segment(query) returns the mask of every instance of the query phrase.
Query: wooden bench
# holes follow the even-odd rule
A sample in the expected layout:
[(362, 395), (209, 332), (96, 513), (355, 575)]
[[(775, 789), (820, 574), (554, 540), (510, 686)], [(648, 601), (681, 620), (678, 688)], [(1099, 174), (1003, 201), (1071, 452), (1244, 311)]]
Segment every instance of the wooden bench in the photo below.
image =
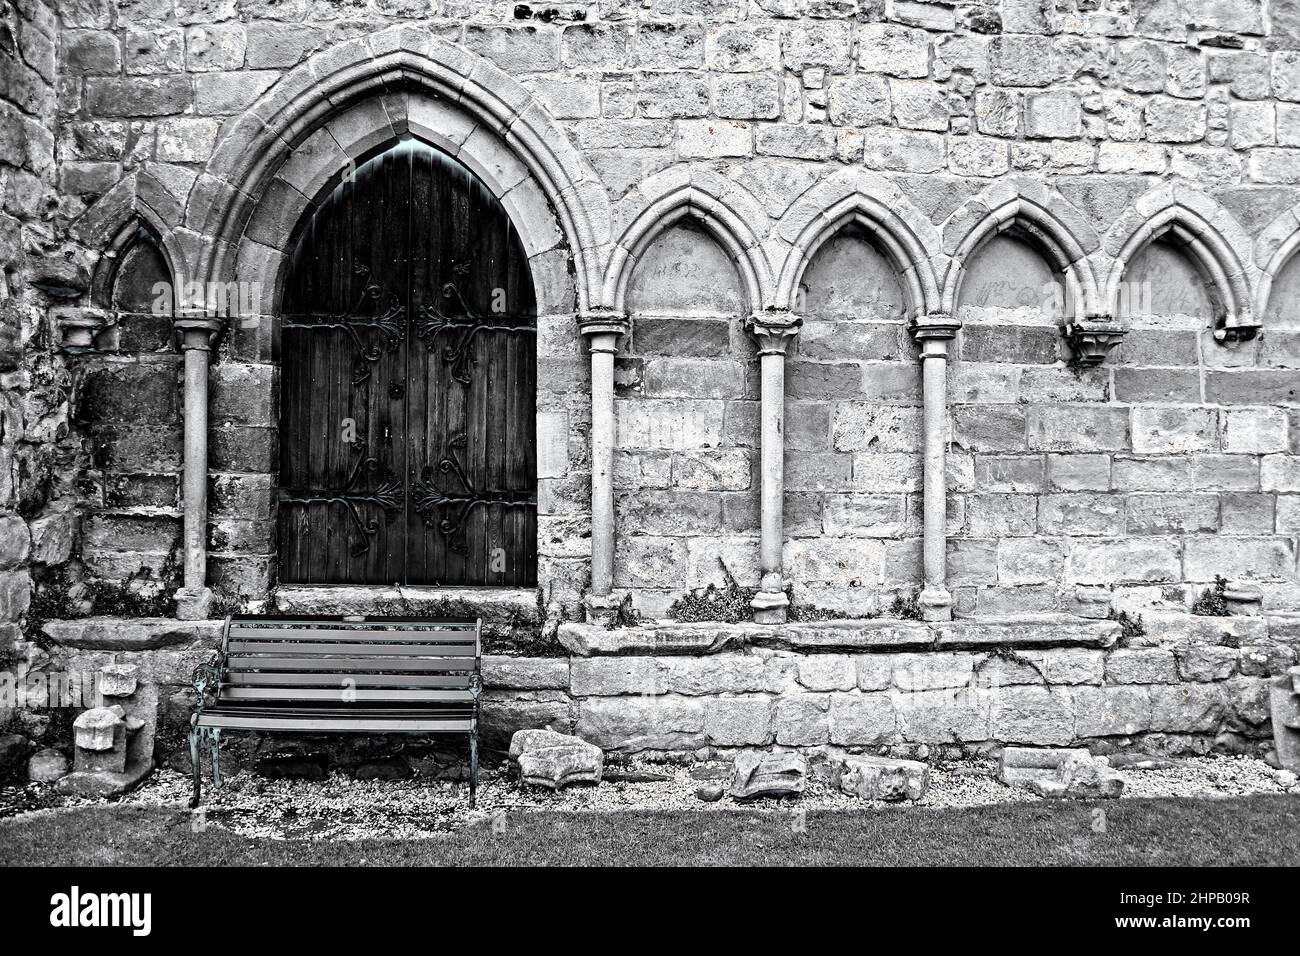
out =
[(210, 746), (214, 787), (220, 785), (219, 753), (222, 731), (293, 732), (305, 734), (465, 733), (470, 739), (470, 805), (475, 805), (478, 755), (478, 702), (481, 690), (480, 663), (481, 621), (470, 619), (414, 620), (386, 618), (354, 619), (227, 617), (220, 649), (211, 663), (198, 666), (193, 677), (198, 700), (191, 721), (190, 744), (194, 786), (191, 808), (200, 800), (200, 741)]

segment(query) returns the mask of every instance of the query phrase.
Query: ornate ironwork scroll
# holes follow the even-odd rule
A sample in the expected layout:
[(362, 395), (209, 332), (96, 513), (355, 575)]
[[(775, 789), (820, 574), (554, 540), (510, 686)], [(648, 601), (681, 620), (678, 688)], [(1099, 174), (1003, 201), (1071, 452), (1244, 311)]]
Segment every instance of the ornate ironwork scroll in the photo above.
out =
[(472, 346), (481, 332), (536, 333), (536, 327), (531, 317), (499, 313), (489, 317), (481, 315), (467, 303), (455, 281), (469, 273), (469, 263), (455, 263), (452, 268), (454, 278), (441, 286), (440, 303), (427, 304), (420, 307), (416, 333), (430, 351), (435, 349), (438, 338), (445, 333), (456, 333), (454, 340), (444, 345), (442, 351), (443, 361), (450, 367), (453, 378), (465, 385), (471, 384), (476, 363)]
[[(415, 510), (429, 526), (434, 527), (447, 537), (448, 548), (460, 554), (467, 555), (469, 550), (466, 534), (466, 525), (469, 517), (476, 508), (494, 505), (503, 505), (509, 507), (536, 506), (536, 493), (479, 490), (469, 478), (460, 457), (460, 451), (467, 446), (467, 436), (462, 432), (453, 436), (449, 442), (447, 452), (434, 466), (426, 466), (412, 487)], [(435, 480), (435, 474), (450, 475), (460, 486), (460, 490), (447, 490)]]
[(380, 467), (378, 460), (372, 457), (359, 458), (342, 490), (312, 490), (280, 489), (279, 496), (281, 503), (305, 505), (343, 505), (357, 530), (364, 538), (349, 549), (354, 557), (369, 552), (371, 538), (379, 531), (379, 520), (375, 517), (365, 519), (359, 509), (365, 506), (377, 506), (387, 513), (395, 512), (404, 504), (405, 496), (401, 482), (390, 476), (384, 477), (373, 491), (357, 491), (363, 476), (378, 472)]
[[(351, 338), (357, 353), (352, 380), (353, 385), (361, 384), (371, 378), (373, 367), (385, 352), (394, 352), (401, 346), (405, 333), (406, 305), (393, 293), (385, 293), (379, 284), (373, 280), (372, 271), (368, 266), (358, 265), (353, 272), (364, 277), (362, 287), (356, 302), (349, 311), (316, 315), (310, 314), (285, 315), (282, 328), (316, 331), (342, 328)], [(363, 315), (363, 307), (368, 301), (386, 301), (386, 308), (377, 315)], [(369, 333), (379, 332), (380, 342), (367, 337)]]

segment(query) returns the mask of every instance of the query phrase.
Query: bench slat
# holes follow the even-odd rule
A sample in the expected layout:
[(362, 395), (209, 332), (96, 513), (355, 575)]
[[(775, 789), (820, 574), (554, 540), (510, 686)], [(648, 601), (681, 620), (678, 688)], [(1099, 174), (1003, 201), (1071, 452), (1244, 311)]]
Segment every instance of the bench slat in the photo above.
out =
[(269, 653), (281, 655), (295, 654), (310, 655), (359, 655), (396, 656), (453, 657), (475, 657), (474, 645), (422, 644), (396, 644), (382, 643), (370, 644), (294, 642), (266, 642), (232, 641), (229, 646), (229, 654)]
[(314, 700), (337, 701), (347, 705), (342, 696), (345, 692), (355, 701), (426, 702), (459, 702), (472, 703), (473, 697), (469, 690), (388, 689), (316, 688), (227, 687), (221, 690), (220, 700), (254, 700), (281, 701)]
[(380, 674), (359, 673), (343, 676), (336, 674), (327, 674), (230, 671), (222, 686), (312, 686), (341, 687), (346, 679), (359, 687), (382, 687), (468, 688), (470, 684), (470, 675)]
[(292, 640), (355, 641), (367, 638), (378, 640), (434, 640), (445, 643), (475, 643), (475, 627), (452, 627), (421, 629), (404, 626), (383, 628), (372, 625), (353, 628), (339, 628), (336, 623), (333, 627), (319, 628), (258, 628), (240, 627), (232, 624), (229, 634), (230, 640)]
[(473, 671), (475, 662), (473, 658), (444, 658), (440, 659), (390, 658), (377, 656), (359, 657), (288, 657), (232, 656), (227, 659), (227, 667), (233, 671), (256, 670), (282, 670), (316, 672), (363, 672), (408, 671), (432, 672), (449, 671)]
[(239, 715), (205, 712), (199, 717), (198, 726), (251, 730), (292, 730), (310, 732), (361, 732), (372, 733), (395, 732), (469, 732), (473, 727), (473, 718), (468, 716), (440, 718), (426, 715), (406, 717), (327, 717), (272, 715)]

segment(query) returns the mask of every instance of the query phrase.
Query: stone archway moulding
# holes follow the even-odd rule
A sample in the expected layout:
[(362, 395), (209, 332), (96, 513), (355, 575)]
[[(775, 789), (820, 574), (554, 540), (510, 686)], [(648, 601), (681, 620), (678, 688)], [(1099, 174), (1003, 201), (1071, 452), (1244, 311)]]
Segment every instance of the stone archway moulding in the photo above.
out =
[[(184, 226), (199, 245), (202, 277), (223, 281), (231, 278), (256, 210), (274, 195), (276, 176), (295, 148), (355, 105), (401, 91), (419, 91), (453, 106), (483, 129), (477, 134), (483, 162), (475, 171), (500, 196), (517, 184), (493, 177), (493, 166), (520, 167), (535, 181), (553, 218), (557, 219), (575, 266), (577, 310), (588, 309), (609, 233), (608, 197), (589, 165), (527, 89), (486, 60), (415, 26), (399, 26), (343, 42), (314, 55), (282, 78), (226, 132), (192, 190)], [(406, 119), (385, 116), (387, 122), (349, 137), (355, 147), (372, 137), (390, 136)], [(539, 235), (520, 226), (530, 258), (549, 250), (535, 248)], [(527, 222), (538, 227), (543, 220), (528, 215)], [(477, 135), (470, 130), (461, 150)]]
[(1124, 274), (1135, 256), (1155, 240), (1169, 236), (1189, 255), (1211, 287), (1211, 291), (1224, 313), (1220, 318), (1226, 327), (1255, 325), (1250, 277), (1255, 268), (1252, 259), (1252, 245), (1247, 235), (1230, 213), (1204, 193), (1180, 184), (1165, 184), (1143, 195), (1111, 226), (1103, 245), (1104, 251), (1112, 257), (1105, 288), (1105, 301), (1118, 315)]
[(776, 307), (794, 310), (802, 277), (824, 243), (851, 222), (859, 222), (880, 243), (901, 279), (913, 319), (940, 308), (934, 262), (940, 255), (940, 237), (934, 225), (889, 180), (865, 170), (855, 169), (832, 175), (807, 191), (789, 208), (776, 227), (775, 234), (788, 248), (776, 290)]
[(1300, 253), (1300, 205), (1285, 211), (1274, 219), (1264, 230), (1255, 243), (1254, 263), (1261, 271), (1258, 281), (1255, 299), (1255, 317), (1262, 323), (1269, 307), (1273, 283), (1296, 254)]
[(761, 238), (767, 234), (768, 217), (756, 199), (743, 188), (713, 172), (678, 166), (652, 176), (620, 204), (617, 213), (628, 222), (613, 245), (602, 283), (601, 302), (617, 314), (625, 314), (627, 288), (636, 265), (648, 247), (671, 226), (686, 219), (700, 224), (722, 247), (734, 264), (751, 312), (758, 313), (772, 305), (772, 272)]
[(1041, 182), (1008, 180), (994, 184), (962, 205), (945, 223), (943, 229), (943, 250), (950, 258), (942, 286), (941, 311), (951, 314), (956, 310), (962, 282), (971, 259), (985, 243), (997, 235), (1012, 230), (1019, 231), (1066, 281), (1068, 300), (1078, 303), (1083, 315), (1101, 312), (1097, 284), (1088, 255), (1098, 247), (1098, 237), (1082, 213)]

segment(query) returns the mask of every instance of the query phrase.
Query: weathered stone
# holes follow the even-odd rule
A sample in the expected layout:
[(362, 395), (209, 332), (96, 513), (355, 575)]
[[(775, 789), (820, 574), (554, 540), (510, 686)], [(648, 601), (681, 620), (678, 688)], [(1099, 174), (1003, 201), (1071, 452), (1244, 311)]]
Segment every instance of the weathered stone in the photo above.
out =
[(603, 750), (577, 737), (561, 734), (548, 730), (522, 730), (513, 734), (508, 755), (516, 763), (522, 783), (556, 790), (575, 783), (600, 784), (603, 765)]
[(113, 749), (115, 742), (115, 737), (119, 730), (124, 731), (124, 723), (120, 715), (105, 707), (87, 709), (74, 720), (75, 742), (78, 750), (99, 751), (107, 751)]
[(30, 758), (27, 765), (27, 771), (28, 779), (34, 783), (54, 783), (69, 773), (70, 767), (67, 758), (57, 750), (47, 748), (39, 751)]
[(736, 755), (729, 791), (734, 799), (745, 800), (763, 797), (778, 797), (797, 796), (804, 791), (808, 770), (808, 763), (805, 757), (796, 753), (764, 753), (759, 751), (745, 750)]
[(917, 801), (928, 791), (929, 779), (929, 768), (924, 762), (873, 756), (848, 756), (843, 758), (839, 770), (838, 787), (844, 792), (862, 799), (895, 802), (906, 800)]
[(1122, 795), (1125, 781), (1121, 775), (1110, 769), (1105, 757), (1093, 757), (1085, 754), (1067, 758), (1057, 770), (1054, 778), (1049, 780), (1037, 779), (1030, 782), (1029, 787), (1040, 796), (1051, 798), (1086, 799), (1105, 798), (1114, 799)]
[(135, 693), (139, 678), (139, 666), (132, 664), (113, 664), (100, 668), (98, 679), (98, 687), (101, 694), (105, 697), (128, 697)]
[(1084, 748), (1003, 747), (999, 764), (999, 780), (1009, 786), (1024, 786), (1036, 780), (1052, 779), (1066, 760), (1087, 758), (1090, 754)]

